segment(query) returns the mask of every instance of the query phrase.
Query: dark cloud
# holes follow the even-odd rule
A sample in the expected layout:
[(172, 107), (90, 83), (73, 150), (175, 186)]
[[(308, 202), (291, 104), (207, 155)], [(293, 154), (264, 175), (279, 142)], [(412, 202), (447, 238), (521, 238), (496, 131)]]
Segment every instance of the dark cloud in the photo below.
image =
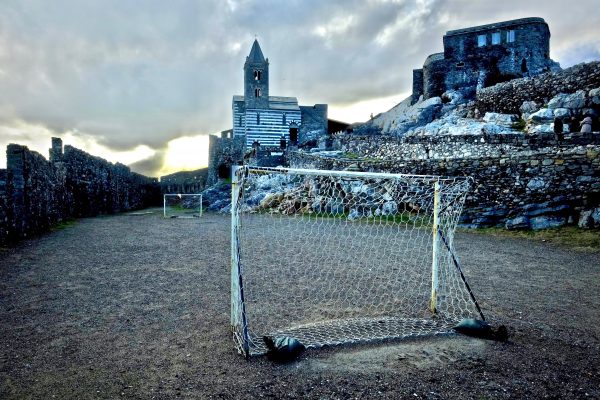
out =
[(2, 0), (0, 6), (0, 124), (9, 125), (17, 119), (45, 126), (54, 131), (79, 131), (96, 137), (99, 143), (116, 150), (125, 150), (143, 144), (155, 149), (164, 148), (166, 141), (176, 136), (213, 133), (230, 127), (231, 95), (242, 93), (242, 65), (256, 33), (271, 64), (271, 94), (298, 96), (302, 104), (329, 103), (332, 107), (411, 91), (411, 69), (420, 67), (428, 54), (442, 50), (442, 37), (446, 30), (520, 17), (539, 16), (546, 19), (552, 31), (552, 56), (565, 66), (599, 57), (600, 14), (596, 12), (597, 0), (580, 1), (566, 13), (563, 1), (392, 0), (289, 0), (230, 0), (125, 2), (120, 0), (85, 2), (79, 0), (39, 1)]
[(156, 152), (154, 156), (138, 161), (129, 165), (131, 170), (147, 176), (157, 176), (157, 172), (160, 170), (163, 165), (164, 161), (164, 151), (161, 150)]

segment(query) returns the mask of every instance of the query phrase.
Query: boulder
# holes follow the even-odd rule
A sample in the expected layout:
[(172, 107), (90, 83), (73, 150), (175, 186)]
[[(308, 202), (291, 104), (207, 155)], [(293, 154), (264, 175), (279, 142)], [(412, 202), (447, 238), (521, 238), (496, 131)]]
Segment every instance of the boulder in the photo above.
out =
[(578, 227), (587, 229), (588, 228), (593, 228), (594, 225), (591, 216), (593, 211), (591, 210), (585, 210), (580, 213), (580, 215), (578, 223)]
[(533, 122), (536, 123), (546, 123), (553, 122), (554, 118), (554, 113), (552, 109), (547, 108), (543, 108), (529, 116), (528, 120)]
[(530, 221), (529, 217), (525, 216), (518, 216), (516, 217), (511, 219), (507, 219), (505, 224), (505, 228), (508, 230), (518, 230), (529, 229), (530, 227)]
[(596, 88), (589, 91), (588, 95), (591, 103), (594, 105), (600, 105), (600, 88)]
[(487, 123), (493, 124), (508, 128), (511, 128), (516, 121), (518, 120), (518, 116), (513, 114), (504, 114), (491, 112), (487, 112), (482, 119)]
[(586, 99), (586, 91), (580, 90), (576, 92), (571, 94), (559, 94), (549, 101), (548, 108), (553, 109), (559, 108), (578, 109), (585, 107)]
[(384, 202), (381, 213), (385, 216), (389, 215), (393, 215), (397, 213), (398, 209), (398, 204), (394, 201), (389, 201), (385, 203)]
[(583, 211), (581, 212), (578, 224), (579, 228), (600, 228), (600, 207), (589, 210)]
[(458, 91), (454, 90), (449, 90), (445, 92), (444, 92), (441, 97), (442, 102), (449, 103), (453, 105), (463, 103), (464, 101), (464, 97), (462, 93)]
[(535, 217), (530, 219), (531, 229), (536, 230), (547, 229), (560, 227), (566, 224), (567, 220), (563, 217), (549, 216), (541, 216)]
[(529, 125), (527, 129), (527, 133), (530, 134), (550, 133), (554, 133), (554, 124), (552, 123), (545, 123), (541, 124), (537, 124)]
[(526, 120), (528, 119), (530, 115), (536, 112), (540, 109), (540, 105), (534, 101), (524, 101), (520, 107), (520, 110), (522, 114), (522, 118)]
[(591, 215), (592, 220), (594, 224), (594, 227), (600, 227), (600, 207), (598, 207), (594, 209)]
[(563, 118), (570, 117), (571, 113), (569, 109), (567, 108), (557, 108), (553, 111), (555, 119), (556, 118)]

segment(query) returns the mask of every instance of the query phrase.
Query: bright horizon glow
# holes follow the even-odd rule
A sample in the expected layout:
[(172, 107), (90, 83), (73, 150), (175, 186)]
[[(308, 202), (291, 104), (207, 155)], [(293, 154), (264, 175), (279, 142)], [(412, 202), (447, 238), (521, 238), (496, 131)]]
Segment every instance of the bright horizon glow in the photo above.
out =
[(208, 145), (209, 139), (208, 135), (198, 135), (194, 136), (185, 136), (170, 140), (167, 144), (161, 169), (157, 172), (159, 176), (164, 176), (176, 172), (200, 169), (208, 166)]
[(392, 108), (410, 95), (409, 93), (403, 93), (401, 94), (367, 100), (341, 106), (331, 105), (329, 108), (328, 118), (349, 123), (362, 122), (368, 121), (372, 113), (375, 116), (380, 113), (386, 112)]

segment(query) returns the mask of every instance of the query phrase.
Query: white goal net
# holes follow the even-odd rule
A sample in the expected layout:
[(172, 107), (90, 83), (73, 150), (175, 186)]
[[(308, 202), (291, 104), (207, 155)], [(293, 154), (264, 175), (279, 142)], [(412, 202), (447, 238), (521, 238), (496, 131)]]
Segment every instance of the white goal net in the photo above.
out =
[(471, 179), (413, 175), (250, 167), (240, 167), (234, 173), (232, 189), (231, 322), (237, 349), (246, 356), (265, 353), (262, 336), (292, 336), (308, 347), (363, 342), (445, 333), (463, 317), (484, 318), (463, 275), (453, 245), (454, 233)]
[(166, 218), (198, 218), (202, 216), (203, 209), (202, 206), (202, 194), (164, 194), (163, 201), (163, 216)]

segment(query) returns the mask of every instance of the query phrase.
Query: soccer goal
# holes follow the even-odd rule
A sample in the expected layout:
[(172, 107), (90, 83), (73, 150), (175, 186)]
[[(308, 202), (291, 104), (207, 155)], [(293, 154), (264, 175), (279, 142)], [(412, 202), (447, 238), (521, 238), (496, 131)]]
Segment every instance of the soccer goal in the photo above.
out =
[(233, 171), (231, 234), (231, 323), (237, 350), (246, 356), (265, 353), (262, 336), (289, 336), (298, 339), (307, 347), (376, 341), (446, 333), (462, 318), (484, 318), (462, 272), (453, 244), (454, 233), (470, 184), (470, 179), (414, 175), (253, 167), (243, 166)]
[(197, 218), (201, 217), (203, 212), (202, 203), (202, 194), (164, 194), (163, 203), (163, 216), (166, 218)]

